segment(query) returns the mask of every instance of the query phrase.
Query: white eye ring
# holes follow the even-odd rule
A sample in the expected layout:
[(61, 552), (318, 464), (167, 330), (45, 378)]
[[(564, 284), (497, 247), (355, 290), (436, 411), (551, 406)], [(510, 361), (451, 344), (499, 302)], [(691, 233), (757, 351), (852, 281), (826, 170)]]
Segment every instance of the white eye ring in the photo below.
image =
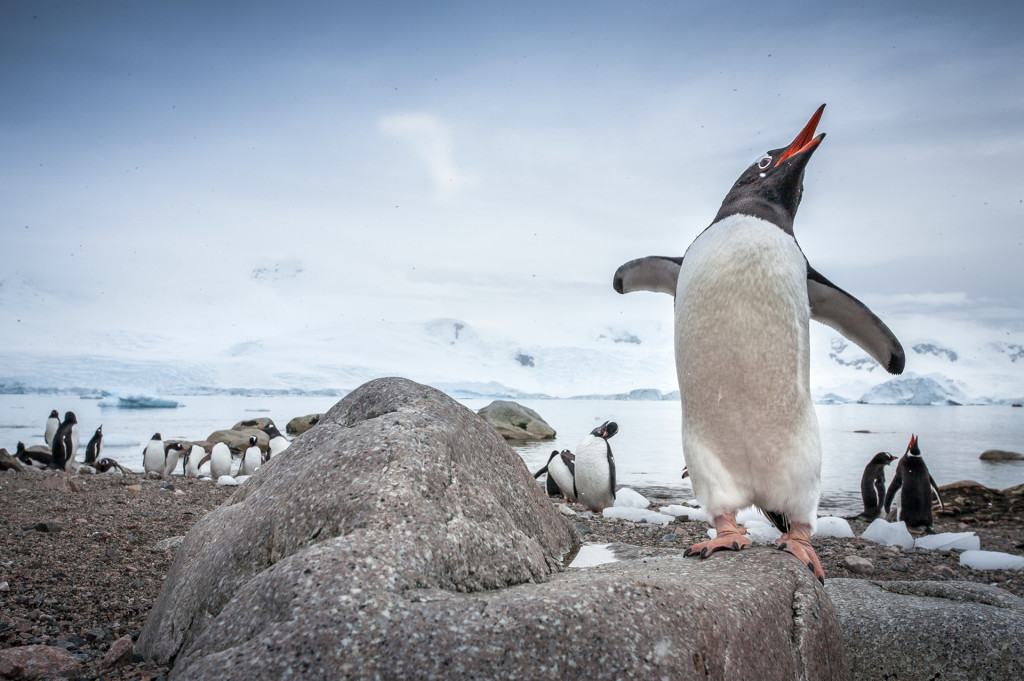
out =
[(769, 155), (765, 155), (758, 163), (758, 168), (763, 170), (769, 167), (772, 161), (772, 157)]

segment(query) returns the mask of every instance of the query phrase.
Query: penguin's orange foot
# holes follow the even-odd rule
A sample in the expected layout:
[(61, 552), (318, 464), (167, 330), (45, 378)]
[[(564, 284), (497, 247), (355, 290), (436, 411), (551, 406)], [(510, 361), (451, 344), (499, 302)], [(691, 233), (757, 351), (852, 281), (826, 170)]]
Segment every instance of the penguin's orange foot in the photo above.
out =
[(778, 549), (788, 552), (795, 556), (812, 571), (817, 579), (823, 584), (825, 576), (821, 563), (810, 543), (810, 527), (807, 523), (791, 523), (790, 532), (782, 535), (776, 542)]
[(716, 538), (695, 544), (686, 550), (683, 557), (696, 556), (704, 558), (717, 550), (726, 549), (737, 551), (750, 545), (751, 541), (745, 535), (747, 530), (736, 525), (734, 514), (724, 514), (713, 519), (716, 530)]

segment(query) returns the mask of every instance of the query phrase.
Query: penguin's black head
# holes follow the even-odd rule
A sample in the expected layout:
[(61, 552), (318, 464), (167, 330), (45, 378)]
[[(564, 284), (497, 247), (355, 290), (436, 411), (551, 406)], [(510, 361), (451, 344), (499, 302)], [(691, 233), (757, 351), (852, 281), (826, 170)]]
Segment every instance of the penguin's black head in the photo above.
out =
[(918, 445), (918, 440), (916, 436), (912, 434), (912, 436), (907, 448), (907, 453), (916, 456), (920, 456), (921, 452)]
[(156, 433), (155, 433), (151, 439), (152, 440), (161, 440), (162, 438), (160, 433), (158, 432)]
[(250, 436), (249, 441), (250, 447), (252, 446), (256, 446), (258, 440), (257, 436)]
[(57, 410), (53, 409), (50, 414), (49, 418), (58, 418), (59, 420), (59, 414)]
[(600, 426), (594, 429), (591, 434), (593, 435), (607, 440), (616, 434), (618, 430), (618, 426), (616, 422), (606, 421)]
[(102, 424), (96, 429), (95, 434), (96, 435), (102, 436)]
[(65, 415), (65, 422), (71, 424), (77, 424), (77, 418), (73, 411), (68, 411)]
[(768, 151), (743, 172), (726, 196), (714, 222), (735, 214), (751, 215), (776, 224), (789, 234), (793, 234), (793, 221), (802, 197), (804, 169), (811, 156), (826, 134), (814, 135), (825, 105), (823, 103), (789, 146)]

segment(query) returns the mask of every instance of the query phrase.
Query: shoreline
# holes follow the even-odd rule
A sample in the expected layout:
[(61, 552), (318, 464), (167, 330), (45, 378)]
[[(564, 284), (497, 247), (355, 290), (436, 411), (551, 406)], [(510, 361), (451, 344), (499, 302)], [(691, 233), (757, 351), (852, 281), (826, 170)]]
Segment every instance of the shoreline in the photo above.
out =
[[(156, 679), (168, 673), (171, 668), (151, 665), (138, 659), (113, 669), (101, 669), (102, 661), (118, 638), (136, 639), (174, 558), (172, 548), (160, 548), (160, 542), (186, 534), (199, 519), (229, 498), (236, 488), (176, 477), (170, 483), (133, 476), (69, 476), (59, 473), (0, 473), (0, 503), (5, 510), (0, 521), (4, 545), (0, 560), (0, 650), (34, 644), (63, 648), (81, 661), (80, 679)], [(978, 571), (959, 565), (959, 551), (931, 551), (880, 546), (859, 538), (868, 523), (851, 519), (855, 539), (814, 538), (813, 543), (825, 569), (826, 579), (842, 577), (881, 581), (962, 580), (995, 585), (1017, 596), (1024, 596), (1024, 570)], [(681, 520), (657, 526), (583, 513), (581, 506), (572, 506), (578, 512), (571, 520), (585, 543), (622, 543), (637, 547), (682, 550), (707, 536), (705, 522)], [(936, 532), (976, 531), (982, 549), (1024, 555), (1024, 519), (982, 512), (959, 518), (936, 516)], [(843, 563), (850, 554), (871, 561), (873, 574), (854, 574)]]

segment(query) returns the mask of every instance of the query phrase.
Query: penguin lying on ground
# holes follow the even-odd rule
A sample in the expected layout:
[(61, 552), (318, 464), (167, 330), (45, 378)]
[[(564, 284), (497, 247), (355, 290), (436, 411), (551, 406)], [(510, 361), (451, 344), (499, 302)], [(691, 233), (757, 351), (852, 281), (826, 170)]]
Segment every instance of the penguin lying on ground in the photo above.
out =
[(616, 476), (614, 459), (610, 445), (607, 440), (617, 433), (618, 427), (615, 422), (607, 421), (595, 429), (581, 441), (576, 450), (575, 459), (574, 493), (580, 503), (593, 511), (601, 511), (605, 508), (613, 506), (615, 501)]
[(927, 533), (933, 533), (932, 494), (933, 489), (941, 508), (944, 508), (937, 485), (930, 474), (921, 454), (916, 436), (912, 436), (906, 452), (897, 465), (896, 471), (885, 496), (885, 509), (888, 514), (894, 497), (899, 490), (901, 494), (899, 520), (904, 521), (908, 528), (922, 529)]
[(124, 476), (134, 475), (134, 473), (129, 469), (121, 465), (113, 459), (109, 458), (102, 458), (95, 463), (95, 469), (100, 473), (109, 473), (113, 471), (119, 472)]
[(863, 304), (810, 267), (794, 236), (793, 223), (802, 195), (805, 166), (825, 135), (814, 135), (824, 104), (788, 147), (768, 151), (742, 173), (726, 196), (711, 225), (698, 235), (682, 257), (653, 256), (627, 262), (616, 271), (612, 285), (618, 293), (646, 290), (674, 295), (676, 365), (681, 395), (684, 452), (695, 495), (717, 529), (717, 538), (691, 546), (686, 555), (706, 556), (720, 549), (738, 550), (751, 543), (734, 521), (736, 511), (755, 504), (782, 526), (778, 546), (796, 556), (823, 581), (825, 575), (810, 543), (820, 494), (821, 444), (809, 383), (809, 318), (828, 324), (861, 347), (892, 374), (902, 373), (906, 355), (893, 333)]
[(535, 479), (546, 473), (546, 491), (549, 497), (561, 497), (568, 501), (576, 501), (574, 490), (575, 464), (575, 456), (568, 450), (557, 451), (553, 450), (549, 458), (548, 463), (534, 474)]
[(51, 454), (36, 448), (27, 448), (22, 441), (17, 442), (16, 458), (23, 463), (38, 468), (46, 468), (51, 466), (52, 462), (52, 458)]
[(885, 467), (898, 458), (887, 452), (879, 452), (871, 460), (864, 469), (861, 481), (861, 490), (864, 509), (857, 517), (871, 521), (881, 516), (885, 492)]

